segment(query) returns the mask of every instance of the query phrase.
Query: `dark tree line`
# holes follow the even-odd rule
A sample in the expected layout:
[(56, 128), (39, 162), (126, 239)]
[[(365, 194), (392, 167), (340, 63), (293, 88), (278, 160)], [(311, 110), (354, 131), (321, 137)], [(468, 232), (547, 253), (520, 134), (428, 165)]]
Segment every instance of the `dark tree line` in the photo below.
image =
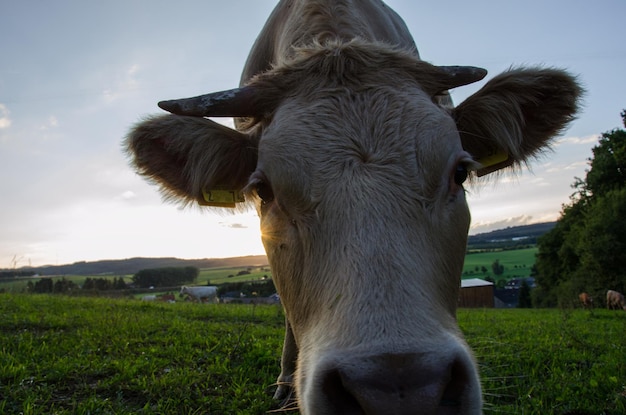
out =
[(199, 269), (195, 267), (169, 267), (165, 268), (144, 269), (138, 272), (132, 277), (133, 284), (138, 287), (144, 288), (153, 287), (172, 287), (195, 282), (199, 274)]
[(72, 281), (64, 278), (54, 280), (50, 278), (43, 278), (36, 282), (29, 281), (27, 284), (27, 291), (33, 293), (58, 293), (58, 294), (71, 292), (72, 291), (77, 291), (81, 288)]
[(0, 278), (7, 278), (24, 277), (28, 277), (33, 276), (34, 272), (31, 270), (21, 271), (15, 270), (11, 270), (9, 271), (0, 271)]
[[(86, 278), (82, 286), (78, 286), (74, 282), (63, 277), (64, 278), (41, 278), (38, 282), (29, 281), (27, 285), (27, 291), (33, 293), (64, 293), (84, 291), (99, 291), (123, 290), (130, 288), (126, 283), (122, 277), (106, 278)], [(199, 273), (199, 269), (195, 267), (167, 267), (141, 270), (132, 277), (133, 285), (138, 288), (159, 287), (171, 287), (185, 284), (192, 283), (196, 280)]]
[[(573, 298), (577, 298), (577, 294), (584, 291), (601, 301), (607, 289), (626, 292), (626, 202), (626, 130), (616, 129), (602, 134), (598, 144), (593, 149), (593, 156), (589, 161), (589, 168), (584, 179), (577, 178), (572, 186), (575, 191), (570, 199), (570, 203), (564, 206), (560, 217), (554, 229), (539, 239), (536, 267), (538, 288), (533, 291), (533, 305), (538, 306), (552, 306), (570, 304)], [(626, 110), (620, 114), (626, 127)]]
[(72, 281), (63, 277), (59, 279), (43, 278), (35, 282), (31, 281), (27, 282), (27, 292), (34, 293), (52, 293), (56, 294), (69, 293), (78, 293), (80, 290), (97, 291), (122, 290), (128, 288), (122, 277), (110, 279), (106, 278), (87, 278), (82, 286), (79, 286)]
[(87, 278), (84, 283), (82, 287), (83, 290), (108, 291), (109, 290), (123, 290), (127, 288), (127, 285), (122, 277), (115, 277), (113, 280), (105, 278)]

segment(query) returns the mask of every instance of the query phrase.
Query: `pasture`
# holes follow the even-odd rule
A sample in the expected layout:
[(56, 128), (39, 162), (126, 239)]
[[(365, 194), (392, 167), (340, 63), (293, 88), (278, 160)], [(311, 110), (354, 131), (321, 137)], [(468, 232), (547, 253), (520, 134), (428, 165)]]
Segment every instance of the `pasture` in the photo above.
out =
[[(283, 334), (283, 313), (279, 306), (147, 303), (135, 300), (12, 294), (0, 294), (0, 413), (48, 414), (261, 414), (276, 408), (271, 398), (272, 385), (278, 373)], [(594, 310), (473, 309), (458, 311), (459, 323), (478, 359), (484, 388), (486, 414), (626, 414), (626, 312)]]
[[(467, 253), (465, 257), (462, 278), (484, 278), (489, 276), (507, 280), (518, 277), (530, 277), (531, 269), (535, 263), (535, 256), (538, 250), (537, 246), (528, 248), (509, 250), (499, 250), (476, 252)], [(497, 259), (504, 268), (503, 273), (499, 276), (495, 276), (491, 266)], [(487, 272), (483, 272), (485, 268)]]
[[(271, 278), (272, 274), (268, 266), (263, 267), (255, 267), (245, 268), (241, 267), (235, 268), (230, 267), (201, 269), (197, 280), (197, 284), (206, 286), (208, 281), (212, 285), (219, 285), (225, 283), (256, 281), (261, 280), (265, 277)], [(236, 275), (243, 271), (248, 271), (250, 274)]]

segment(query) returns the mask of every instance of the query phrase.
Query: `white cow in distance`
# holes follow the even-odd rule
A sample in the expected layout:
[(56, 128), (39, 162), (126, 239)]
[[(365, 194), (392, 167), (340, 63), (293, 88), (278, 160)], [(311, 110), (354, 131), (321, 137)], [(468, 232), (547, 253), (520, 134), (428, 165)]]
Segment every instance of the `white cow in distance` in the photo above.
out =
[(191, 287), (187, 286), (182, 286), (180, 292), (180, 296), (187, 295), (195, 302), (207, 302), (212, 301), (216, 303), (218, 302), (217, 293), (217, 286), (195, 286)]
[(626, 302), (623, 294), (619, 292), (612, 290), (608, 290), (606, 294), (607, 308), (611, 310), (616, 309), (621, 309), (626, 310)]

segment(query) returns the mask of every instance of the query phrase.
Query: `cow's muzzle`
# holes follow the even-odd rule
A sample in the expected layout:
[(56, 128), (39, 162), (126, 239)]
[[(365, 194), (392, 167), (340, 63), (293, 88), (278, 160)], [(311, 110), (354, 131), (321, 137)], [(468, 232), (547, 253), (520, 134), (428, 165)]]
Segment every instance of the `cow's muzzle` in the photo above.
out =
[(334, 359), (333, 363), (328, 362), (320, 372), (319, 394), (314, 405), (314, 413), (333, 414), (414, 414), (444, 415), (481, 414), (481, 395), (479, 382), (471, 358), (462, 353), (443, 362), (440, 356), (434, 356), (429, 353), (405, 353), (401, 354), (387, 354), (345, 359)]

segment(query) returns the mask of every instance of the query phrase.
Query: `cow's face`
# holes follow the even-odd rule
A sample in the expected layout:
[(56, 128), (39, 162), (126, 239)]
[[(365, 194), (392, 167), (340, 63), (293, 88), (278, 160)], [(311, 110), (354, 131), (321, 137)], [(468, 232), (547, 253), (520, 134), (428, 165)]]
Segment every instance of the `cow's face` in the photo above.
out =
[[(416, 301), (433, 309), (433, 314), (449, 316), (453, 320), (469, 222), (469, 214), (462, 185), (468, 170), (475, 164), (469, 154), (463, 150), (457, 130), (450, 116), (438, 107), (418, 88), (401, 92), (388, 87), (356, 94), (349, 92), (312, 100), (290, 99), (281, 106), (260, 141), (257, 167), (250, 179), (249, 188), (258, 196), (257, 205), (261, 220), (262, 237), (291, 319), (295, 325), (304, 327), (326, 319), (314, 315), (326, 311), (346, 316), (347, 324), (351, 326), (361, 317), (376, 325), (372, 319), (379, 314), (366, 312), (368, 307), (395, 308), (394, 302)], [(341, 312), (342, 308), (354, 305), (362, 300), (361, 313)], [(404, 327), (420, 320), (403, 315)], [(424, 320), (439, 320), (439, 317), (429, 316)], [(415, 310), (420, 308), (407, 304), (408, 308)]]
[[(163, 105), (173, 112), (195, 116), (158, 116), (136, 125), (126, 142), (138, 171), (160, 185), (166, 196), (188, 202), (204, 199), (207, 190), (216, 188), (243, 189), (257, 201), (263, 240), (298, 350), (295, 386), (303, 413), (416, 413), (481, 413), (480, 387), (475, 365), (458, 328), (455, 313), (469, 219), (462, 183), (476, 160), (491, 160), (493, 170), (525, 161), (546, 146), (550, 138), (571, 120), (581, 91), (573, 78), (564, 72), (548, 69), (516, 69), (497, 77), (450, 113), (435, 104), (433, 97), (447, 82), (468, 83), (408, 56), (356, 44), (338, 50), (306, 51), (301, 61), (289, 62), (252, 81), (250, 88)], [(254, 115), (257, 123), (244, 133), (228, 129), (198, 115)], [(195, 110), (197, 102), (209, 109)], [(260, 111), (247, 112), (261, 104)], [(312, 58), (317, 53), (321, 63)]]
[[(370, 376), (388, 377), (389, 387), (410, 390), (412, 386), (392, 383), (393, 373), (406, 369), (415, 379), (401, 380), (431, 391), (415, 394), (437, 403), (445, 393), (467, 408), (469, 402), (480, 402), (478, 381), (470, 355), (456, 325), (455, 313), (470, 218), (462, 184), (474, 163), (463, 147), (452, 117), (432, 102), (431, 98), (416, 86), (403, 89), (382, 87), (357, 93), (349, 91), (304, 98), (297, 97), (284, 101), (260, 140), (258, 165), (248, 185), (257, 194), (263, 241), (272, 267), (274, 279), (300, 351), (296, 381), (304, 409), (325, 408), (330, 394), (342, 394), (336, 387), (347, 379), (364, 380)], [(453, 371), (462, 374), (463, 385), (445, 381)]]

